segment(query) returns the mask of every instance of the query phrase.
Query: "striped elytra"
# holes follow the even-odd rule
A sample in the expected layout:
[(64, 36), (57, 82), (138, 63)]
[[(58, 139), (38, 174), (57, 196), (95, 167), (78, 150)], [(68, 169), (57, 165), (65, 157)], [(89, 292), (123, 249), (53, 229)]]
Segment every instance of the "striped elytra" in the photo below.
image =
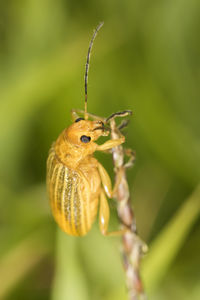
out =
[(91, 199), (89, 190), (87, 189), (88, 185), (85, 178), (81, 176), (80, 172), (69, 168), (59, 161), (59, 159), (56, 154), (53, 145), (50, 150), (47, 162), (47, 182), (48, 192), (50, 203), (51, 209), (54, 217), (56, 221), (62, 230), (68, 234), (76, 236), (81, 236), (86, 234), (90, 229), (96, 215), (97, 211), (98, 199)]

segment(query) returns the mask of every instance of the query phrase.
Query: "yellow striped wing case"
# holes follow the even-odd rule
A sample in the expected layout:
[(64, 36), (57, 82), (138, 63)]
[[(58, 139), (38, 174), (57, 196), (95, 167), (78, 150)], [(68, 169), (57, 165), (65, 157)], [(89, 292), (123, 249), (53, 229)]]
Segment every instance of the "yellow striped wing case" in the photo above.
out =
[(88, 196), (88, 191), (89, 190), (85, 191), (88, 185), (86, 180), (75, 170), (70, 169), (59, 161), (57, 157), (53, 145), (50, 150), (47, 162), (47, 186), (51, 209), (54, 217), (56, 221), (62, 230), (67, 233), (71, 235), (80, 236), (85, 235), (90, 229), (96, 215), (97, 207), (97, 201), (91, 208), (90, 197), (90, 193)]

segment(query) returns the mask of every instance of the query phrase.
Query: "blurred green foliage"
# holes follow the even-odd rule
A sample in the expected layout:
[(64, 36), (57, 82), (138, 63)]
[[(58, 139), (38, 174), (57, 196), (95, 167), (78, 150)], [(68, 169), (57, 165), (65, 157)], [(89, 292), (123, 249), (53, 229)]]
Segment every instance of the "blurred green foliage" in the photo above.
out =
[[(121, 300), (126, 299), (125, 282), (119, 254), (119, 239), (101, 237), (97, 222), (85, 238), (72, 238), (60, 232), (51, 217), (45, 190), (45, 168), (48, 149), (63, 128), (70, 124), (70, 108), (83, 108), (84, 93), (83, 82), (85, 60), (92, 29), (103, 19), (105, 23), (95, 42), (89, 73), (88, 100), (89, 111), (100, 116), (107, 116), (118, 110), (131, 109), (135, 113), (127, 130), (127, 146), (136, 150), (137, 158), (135, 166), (128, 174), (133, 204), (141, 237), (150, 245), (149, 255), (144, 259), (142, 271), (148, 293), (152, 299), (200, 299), (199, 220), (200, 193), (198, 186), (200, 179), (200, 101), (200, 55), (200, 4), (199, 0), (148, 1), (144, 0), (76, 1), (56, 0), (13, 0), (0, 2), (0, 91), (1, 95), (0, 106), (0, 239), (0, 299), (49, 299), (60, 300), (64, 299), (85, 300), (92, 299)], [(98, 155), (99, 159), (112, 175), (112, 161), (110, 155)], [(115, 211), (115, 204), (111, 200), (111, 228), (117, 228), (118, 224)]]

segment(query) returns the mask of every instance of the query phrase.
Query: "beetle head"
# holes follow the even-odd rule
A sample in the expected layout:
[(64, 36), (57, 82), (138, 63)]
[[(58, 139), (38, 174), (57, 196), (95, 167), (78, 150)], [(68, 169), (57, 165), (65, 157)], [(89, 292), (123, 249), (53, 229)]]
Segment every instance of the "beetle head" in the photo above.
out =
[(105, 129), (103, 122), (101, 121), (95, 121), (85, 120), (81, 118), (78, 118), (71, 126), (66, 129), (65, 136), (68, 142), (69, 142), (78, 146), (88, 147), (93, 144), (93, 142), (97, 140), (100, 136), (106, 136), (110, 133)]

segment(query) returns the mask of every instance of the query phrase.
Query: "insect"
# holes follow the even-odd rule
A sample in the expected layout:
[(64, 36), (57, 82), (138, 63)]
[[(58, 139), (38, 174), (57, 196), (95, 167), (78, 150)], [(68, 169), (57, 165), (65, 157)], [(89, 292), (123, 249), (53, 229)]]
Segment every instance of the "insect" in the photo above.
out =
[[(56, 221), (62, 230), (70, 235), (77, 236), (83, 236), (88, 233), (96, 217), (99, 205), (99, 220), (100, 230), (103, 235), (119, 234), (122, 231), (108, 232), (109, 216), (109, 208), (106, 196), (112, 199), (113, 193), (110, 177), (105, 169), (93, 155), (95, 151), (105, 151), (124, 143), (125, 139), (122, 135), (119, 139), (109, 140), (99, 146), (95, 141), (101, 136), (108, 136), (109, 132), (105, 125), (111, 119), (117, 116), (126, 115), (127, 111), (119, 113), (115, 113), (106, 119), (98, 117), (87, 112), (87, 86), (90, 55), (93, 43), (98, 31), (104, 23), (100, 23), (94, 32), (90, 42), (88, 51), (85, 72), (85, 107), (84, 111), (76, 110), (72, 110), (72, 117), (73, 123), (61, 133), (50, 149), (47, 161), (47, 187), (52, 213)], [(83, 114), (84, 118), (79, 116), (78, 112)]]

